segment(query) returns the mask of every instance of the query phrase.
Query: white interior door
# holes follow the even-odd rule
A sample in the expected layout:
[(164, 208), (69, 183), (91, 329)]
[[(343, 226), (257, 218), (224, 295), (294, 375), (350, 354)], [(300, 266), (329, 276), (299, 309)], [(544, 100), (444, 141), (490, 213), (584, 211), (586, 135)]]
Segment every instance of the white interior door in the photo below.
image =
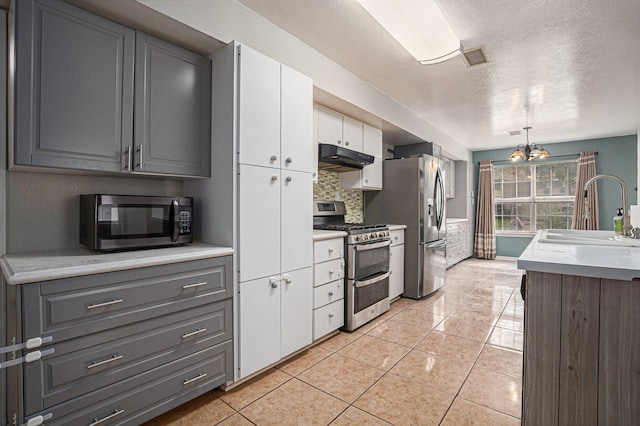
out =
[(280, 63), (241, 44), (240, 49), (239, 70), (238, 123), (239, 163), (248, 164), (280, 168)]
[(284, 357), (304, 347), (312, 342), (313, 318), (313, 274), (312, 267), (285, 273), (282, 275), (284, 279), (281, 285), (281, 357)]
[(281, 209), (281, 271), (290, 271), (310, 267), (313, 263), (313, 186), (311, 173), (282, 170)]
[[(239, 191), (238, 196), (239, 200), (238, 213), (239, 220), (238, 235), (238, 257), (240, 274), (239, 281), (247, 281), (262, 277), (280, 274), (280, 170), (256, 166), (240, 165), (239, 170)], [(311, 232), (312, 225), (308, 226)]]
[(315, 168), (313, 161), (314, 157), (312, 152), (313, 146), (313, 84), (310, 78), (283, 65), (281, 65), (281, 160), (282, 168), (286, 169), (309, 172), (313, 172)]

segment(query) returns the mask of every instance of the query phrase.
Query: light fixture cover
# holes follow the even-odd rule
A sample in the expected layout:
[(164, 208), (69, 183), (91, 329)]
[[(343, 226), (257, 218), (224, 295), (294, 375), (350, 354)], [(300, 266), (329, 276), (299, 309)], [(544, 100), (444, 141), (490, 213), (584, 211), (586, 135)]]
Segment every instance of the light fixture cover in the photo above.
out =
[(462, 51), (462, 45), (460, 40), (456, 35), (438, 7), (434, 0), (358, 0), (365, 10), (385, 28), (417, 61), (424, 65), (439, 63), (454, 57)]
[(523, 160), (532, 161), (530, 160), (543, 159), (547, 158), (551, 155), (543, 148), (542, 144), (539, 148), (536, 143), (530, 144), (528, 137), (528, 131), (532, 128), (528, 126), (523, 128), (526, 132), (526, 145), (521, 144), (516, 147), (509, 157), (509, 160), (516, 162)]

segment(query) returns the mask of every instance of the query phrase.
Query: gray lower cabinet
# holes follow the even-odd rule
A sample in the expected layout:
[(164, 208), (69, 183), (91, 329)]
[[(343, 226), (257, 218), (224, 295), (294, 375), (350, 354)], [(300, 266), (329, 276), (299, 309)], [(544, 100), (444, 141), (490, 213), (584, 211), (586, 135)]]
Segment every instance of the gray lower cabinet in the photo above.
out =
[(175, 175), (210, 176), (210, 144), (211, 60), (93, 14), (59, 0), (20, 0), (15, 3), (15, 51), (16, 63), (14, 100), (15, 128), (13, 163), (19, 165), (111, 172), (138, 172)]
[(39, 416), (47, 419), (45, 424), (139, 424), (231, 380), (233, 374), (231, 257), (215, 258), (30, 284), (14, 287), (11, 299), (16, 301), (14, 316), (18, 317), (13, 331), (23, 340), (38, 337), (51, 337), (52, 341), (39, 348), (45, 355), (39, 360), (25, 364), (9, 377), (9, 391), (23, 396), (22, 400), (14, 401), (9, 411), (17, 414), (20, 423)]

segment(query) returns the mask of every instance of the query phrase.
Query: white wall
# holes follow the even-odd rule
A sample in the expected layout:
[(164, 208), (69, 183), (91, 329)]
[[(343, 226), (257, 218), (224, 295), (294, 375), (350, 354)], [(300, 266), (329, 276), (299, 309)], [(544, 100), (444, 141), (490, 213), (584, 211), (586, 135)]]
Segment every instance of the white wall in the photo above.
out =
[(471, 161), (471, 152), (456, 141), (390, 97), (285, 31), (243, 6), (232, 0), (185, 0), (177, 1), (155, 0), (138, 0), (136, 1), (225, 43), (237, 40), (312, 78), (316, 87), (377, 116), (382, 119), (425, 140), (434, 141), (458, 159)]

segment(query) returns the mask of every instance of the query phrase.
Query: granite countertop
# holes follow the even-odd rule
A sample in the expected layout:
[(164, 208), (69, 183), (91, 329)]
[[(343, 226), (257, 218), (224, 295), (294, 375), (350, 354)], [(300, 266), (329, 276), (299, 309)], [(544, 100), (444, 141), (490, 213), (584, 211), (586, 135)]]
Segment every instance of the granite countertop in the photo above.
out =
[(103, 253), (83, 248), (65, 250), (6, 254), (0, 258), (0, 263), (6, 282), (11, 285), (25, 284), (34, 282), (51, 280), (152, 266), (231, 255), (235, 251), (230, 247), (223, 247), (200, 243), (175, 247), (107, 253)]
[(347, 233), (343, 231), (320, 230), (319, 230), (313, 229), (313, 241), (319, 241), (332, 239), (337, 238), (343, 238), (347, 236)]
[(640, 279), (640, 248), (588, 245), (564, 244), (539, 242), (543, 231), (538, 231), (535, 237), (518, 259), (517, 264), (518, 268), (524, 270), (609, 279), (630, 281), (636, 278)]
[(408, 227), (405, 225), (391, 224), (387, 224), (389, 231), (393, 231), (406, 229)]

